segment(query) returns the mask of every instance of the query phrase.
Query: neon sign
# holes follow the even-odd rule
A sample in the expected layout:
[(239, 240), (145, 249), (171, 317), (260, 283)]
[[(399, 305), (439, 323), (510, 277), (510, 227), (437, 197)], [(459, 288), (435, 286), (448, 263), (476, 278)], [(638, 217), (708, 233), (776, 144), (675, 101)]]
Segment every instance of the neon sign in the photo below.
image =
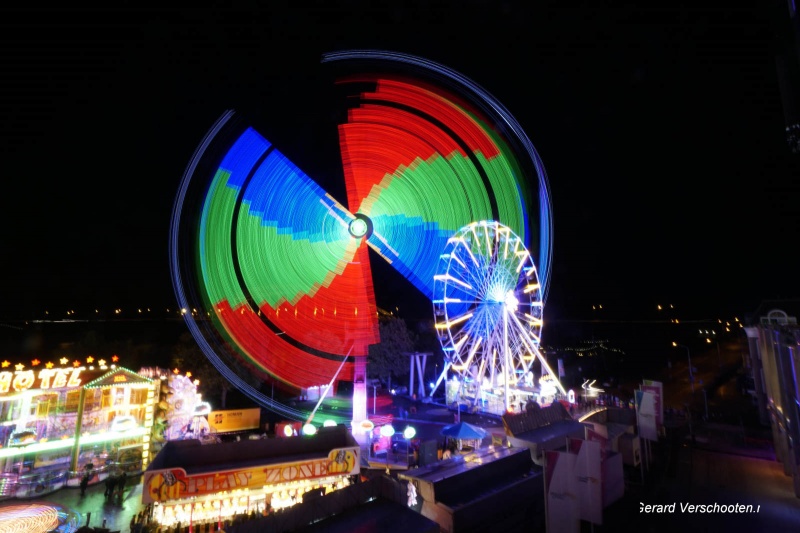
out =
[(174, 500), (186, 497), (203, 495), (242, 488), (257, 489), (272, 484), (280, 484), (290, 482), (297, 482), (333, 476), (357, 474), (360, 470), (359, 448), (336, 448), (330, 452), (326, 458), (311, 459), (307, 461), (260, 466), (245, 469), (188, 475), (183, 468), (156, 470), (146, 474), (143, 487), (142, 502), (146, 504), (158, 501)]
[(36, 384), (38, 378), (38, 389), (44, 389), (72, 388), (81, 386), (81, 381), (80, 376), (82, 369), (78, 368), (73, 369), (65, 368), (59, 368), (57, 369), (41, 369), (38, 373), (38, 377), (34, 370), (17, 370), (13, 372), (7, 371), (0, 372), (0, 394), (8, 393), (12, 389), (17, 392), (25, 391), (31, 388)]

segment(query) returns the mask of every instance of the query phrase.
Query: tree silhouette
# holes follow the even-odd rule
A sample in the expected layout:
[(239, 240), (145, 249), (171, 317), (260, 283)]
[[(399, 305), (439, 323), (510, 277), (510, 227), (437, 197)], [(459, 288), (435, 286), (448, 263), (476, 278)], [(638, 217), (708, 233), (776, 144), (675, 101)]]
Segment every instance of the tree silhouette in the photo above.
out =
[(173, 347), (171, 361), (171, 368), (177, 368), (183, 372), (188, 371), (192, 373), (192, 377), (199, 380), (198, 390), (206, 401), (210, 398), (219, 399), (219, 409), (226, 409), (227, 394), (234, 388), (217, 370), (200, 349), (194, 339), (188, 331), (181, 335), (177, 344)]
[(392, 378), (401, 378), (408, 375), (409, 367), (409, 358), (406, 354), (415, 351), (417, 337), (407, 326), (405, 320), (393, 315), (381, 317), (379, 324), (380, 343), (370, 346), (368, 357), (368, 373), (371, 378), (378, 378), (386, 382), (391, 386)]

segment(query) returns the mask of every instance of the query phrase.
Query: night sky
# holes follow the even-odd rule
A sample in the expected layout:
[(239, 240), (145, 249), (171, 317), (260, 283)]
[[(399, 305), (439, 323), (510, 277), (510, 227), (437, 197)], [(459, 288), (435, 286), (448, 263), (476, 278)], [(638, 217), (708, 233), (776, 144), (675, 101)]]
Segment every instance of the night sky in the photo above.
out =
[[(313, 177), (337, 182), (335, 125), (321, 95), (331, 89), (319, 74), (322, 53), (351, 48), (385, 49), (423, 56), (463, 73), (496, 97), (517, 118), (538, 151), (549, 175), (554, 216), (554, 272), (545, 317), (581, 317), (598, 304), (619, 316), (633, 317), (667, 303), (696, 318), (753, 312), (762, 299), (800, 297), (796, 260), (800, 156), (789, 153), (784, 136), (785, 123), (775, 66), (773, 21), (767, 5), (756, 9), (650, 8), (606, 9), (593, 2), (552, 2), (473, 2), (406, 2), (404, 7), (366, 8), (356, 0), (305, 10), (272, 7), (273, 2), (250, 2), (240, 10), (149, 10), (129, 1), (114, 9), (24, 10), (0, 8), (0, 156), (3, 172), (0, 212), (3, 281), (0, 285), (0, 316), (9, 319), (101, 309), (163, 308), (176, 306), (169, 275), (168, 244), (171, 209), (185, 166), (205, 132), (227, 108), (257, 113), (265, 135)], [(402, 287), (378, 300), (383, 304), (407, 291)]]

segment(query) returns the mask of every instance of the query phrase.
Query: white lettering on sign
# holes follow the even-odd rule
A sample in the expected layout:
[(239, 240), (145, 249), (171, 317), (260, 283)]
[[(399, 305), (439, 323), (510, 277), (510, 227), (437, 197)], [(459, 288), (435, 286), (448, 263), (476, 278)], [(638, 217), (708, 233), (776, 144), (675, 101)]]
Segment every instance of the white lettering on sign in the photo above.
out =
[(43, 390), (50, 389), (79, 387), (81, 384), (80, 374), (82, 369), (59, 368), (61, 369), (44, 369), (40, 370), (37, 376), (33, 370), (19, 370), (12, 372), (8, 371), (0, 372), (0, 394), (4, 394), (9, 392), (13, 388), (14, 391), (19, 392), (32, 388), (36, 385), (38, 380), (38, 388)]

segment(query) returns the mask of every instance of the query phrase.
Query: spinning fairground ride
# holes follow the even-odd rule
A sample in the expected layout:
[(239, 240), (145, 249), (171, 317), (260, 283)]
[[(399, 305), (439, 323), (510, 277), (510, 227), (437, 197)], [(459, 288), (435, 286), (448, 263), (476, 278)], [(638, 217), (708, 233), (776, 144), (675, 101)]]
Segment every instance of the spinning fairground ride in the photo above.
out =
[[(352, 383), (352, 409), (337, 422), (359, 422), (367, 419), (366, 384), (368, 347), (379, 342), (375, 289), (381, 290), (382, 279), (374, 279), (371, 261), (385, 262), (432, 302), (448, 367), (439, 380), (449, 382), (448, 371), (462, 384), (455, 396), (479, 404), (487, 380), (494, 395), (502, 388), (507, 409), (516, 389), (534, 380), (533, 358), (546, 365), (537, 348), (550, 273), (552, 224), (547, 178), (536, 150), (511, 114), (485, 90), (455, 71), (422, 58), (385, 51), (347, 51), (324, 55), (320, 67), (331, 74), (339, 115), (332, 127), (338, 136), (337, 168), (315, 177), (302, 169), (315, 166), (315, 153), (283, 145), (280, 133), (232, 111), (225, 112), (207, 133), (188, 164), (175, 201), (170, 236), (171, 275), (176, 296), (193, 337), (210, 361), (225, 378), (259, 405), (288, 418), (313, 422), (317, 407), (305, 410), (273, 396), (274, 383), (289, 391), (318, 390), (322, 397), (344, 382)], [(485, 278), (493, 290), (474, 294), (456, 287), (466, 274), (454, 262), (480, 258), (469, 275)], [(501, 285), (496, 248), (514, 251)], [(537, 247), (536, 260), (528, 251), (533, 240)], [(342, 199), (329, 192), (338, 188)]]

